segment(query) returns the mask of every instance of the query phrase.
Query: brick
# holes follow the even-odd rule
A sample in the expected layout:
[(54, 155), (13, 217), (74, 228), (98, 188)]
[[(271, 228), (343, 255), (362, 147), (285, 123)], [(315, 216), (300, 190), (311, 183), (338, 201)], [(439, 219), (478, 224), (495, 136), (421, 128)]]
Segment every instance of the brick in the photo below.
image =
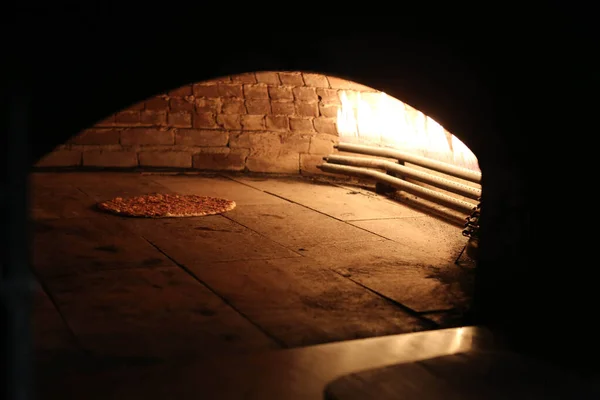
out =
[(186, 100), (187, 99), (181, 98), (170, 98), (169, 103), (170, 111), (175, 112), (180, 111), (184, 111), (189, 112), (194, 110), (194, 103)]
[(294, 99), (299, 101), (314, 102), (318, 101), (318, 99), (315, 88), (305, 87), (296, 87), (298, 88), (293, 88), (293, 91)]
[(186, 85), (172, 90), (168, 92), (168, 95), (174, 97), (182, 97), (189, 96), (193, 94), (193, 90), (192, 85)]
[(138, 166), (137, 152), (127, 151), (110, 151), (95, 150), (91, 151), (87, 151), (83, 153), (83, 166), (102, 167), (129, 168)]
[(426, 119), (423, 113), (411, 107), (410, 108), (406, 106), (405, 107), (405, 116), (409, 125), (410, 126), (415, 127), (415, 128), (423, 125)]
[(243, 92), (242, 85), (238, 84), (227, 84), (221, 83), (217, 85), (218, 93), (220, 97), (235, 97), (239, 98), (243, 97)]
[(325, 105), (340, 105), (341, 103), (338, 94), (338, 90), (330, 89), (316, 89), (316, 93), (318, 97), (318, 100), (324, 104)]
[(265, 158), (270, 157), (275, 157), (281, 153), (283, 139), (281, 134), (272, 132), (250, 132), (248, 136), (250, 145), (249, 148), (251, 157), (261, 156)]
[(116, 114), (115, 119), (117, 124), (122, 125), (132, 124), (136, 124), (140, 122), (140, 112), (138, 111), (124, 111)]
[(330, 154), (334, 152), (334, 145), (339, 141), (337, 136), (319, 133), (311, 138), (308, 153), (313, 154), (325, 155)]
[(232, 82), (247, 83), (255, 83), (258, 81), (257, 80), (254, 73), (246, 73), (242, 74), (236, 75), (231, 76), (231, 78)]
[(102, 145), (84, 145), (72, 144), (67, 148), (62, 148), (75, 151), (82, 151), (82, 152), (94, 150), (103, 151), (122, 151), (123, 147), (118, 144)]
[(271, 107), (270, 103), (268, 99), (250, 99), (246, 101), (246, 109), (248, 114), (265, 115), (271, 113)]
[(272, 113), (276, 115), (285, 115), (290, 116), (295, 114), (295, 106), (293, 102), (286, 102), (275, 101), (271, 102)]
[(313, 132), (314, 130), (313, 124), (311, 119), (297, 118), (291, 118), (289, 119), (290, 123), (290, 127), (292, 131), (307, 132)]
[(206, 98), (219, 98), (219, 93), (218, 87), (216, 84), (212, 85), (194, 84), (193, 87), (193, 93), (195, 97)]
[(354, 108), (358, 104), (358, 100), (359, 92), (350, 90), (340, 90), (338, 93), (341, 103), (341, 99), (345, 97), (348, 101)]
[(69, 142), (74, 144), (87, 145), (100, 145), (119, 144), (120, 130), (116, 129), (87, 129), (71, 139)]
[(265, 129), (265, 116), (261, 115), (242, 115), (241, 120), (242, 130), (261, 130)]
[(224, 148), (213, 152), (202, 152), (193, 156), (193, 168), (203, 170), (216, 170), (237, 171), (241, 171), (245, 169), (246, 158), (248, 157), (249, 151), (248, 149), (237, 148), (235, 149)]
[(226, 146), (229, 141), (229, 136), (228, 132), (220, 130), (185, 129), (178, 129), (175, 135), (175, 144), (178, 145), (199, 146), (204, 147), (213, 147)]
[(268, 87), (269, 97), (273, 100), (293, 100), (293, 94), (291, 88), (277, 87)]
[(289, 133), (286, 135), (282, 136), (281, 141), (280, 154), (290, 154), (305, 153), (309, 151), (310, 143), (311, 138), (312, 134), (303, 135), (295, 133)]
[(201, 113), (197, 112), (192, 115), (192, 128), (216, 128), (217, 126), (215, 115), (214, 113), (207, 113), (209, 112)]
[(269, 99), (269, 94), (267, 86), (263, 85), (249, 85), (247, 84), (243, 86), (244, 97), (247, 99)]
[(304, 84), (301, 73), (291, 72), (280, 72), (279, 75), (281, 81), (283, 85), (290, 86), (303, 86)]
[(241, 123), (241, 115), (233, 114), (219, 114), (217, 117), (217, 122), (218, 126), (224, 129), (230, 129), (237, 130), (242, 128)]
[(258, 155), (249, 155), (246, 161), (246, 166), (248, 170), (252, 172), (273, 173), (278, 173), (295, 174), (299, 173), (299, 154), (288, 154), (286, 155), (272, 155), (268, 156)]
[(221, 111), (224, 114), (246, 114), (246, 108), (244, 104), (244, 100), (240, 99), (234, 99), (228, 98), (223, 100)]
[(56, 150), (52, 152), (47, 154), (38, 161), (35, 165), (37, 167), (65, 167), (80, 166), (82, 161), (82, 154), (80, 151), (64, 150)]
[(116, 121), (115, 117), (116, 118), (115, 114), (113, 114), (102, 120), (96, 123), (95, 126), (101, 127), (105, 126), (107, 127), (114, 126), (114, 125)]
[(267, 130), (274, 131), (289, 131), (289, 121), (287, 116), (276, 116), (268, 115), (266, 118), (266, 126)]
[(340, 106), (330, 105), (325, 105), (321, 103), (319, 105), (320, 116), (328, 118), (337, 118), (339, 107)]
[(296, 102), (295, 105), (296, 113), (298, 116), (305, 117), (318, 117), (319, 115), (319, 110), (318, 103), (314, 103)]
[(276, 72), (265, 71), (263, 72), (256, 72), (255, 75), (258, 83), (263, 83), (269, 85), (277, 86), (281, 84), (278, 73)]
[(330, 88), (329, 83), (327, 78), (325, 75), (308, 73), (303, 73), (303, 79), (306, 86), (318, 88)]
[(221, 113), (221, 99), (195, 99), (195, 108), (196, 112), (208, 112)]
[(158, 144), (170, 145), (174, 144), (174, 134), (173, 130), (161, 130), (153, 128), (132, 128), (122, 131), (120, 141), (122, 145), (160, 145)]
[(231, 76), (227, 75), (225, 76), (218, 77), (212, 80), (213, 81), (219, 83), (231, 83), (232, 79), (231, 80)]
[(328, 78), (331, 88), (334, 89), (352, 90), (361, 91), (375, 91), (374, 89), (367, 86), (350, 81), (335, 77), (329, 76)]
[(169, 108), (169, 103), (167, 99), (160, 97), (155, 97), (148, 99), (146, 102), (146, 110), (161, 111), (167, 111)]
[(192, 167), (192, 156), (190, 152), (176, 151), (145, 151), (138, 154), (140, 166), (151, 167), (163, 167), (186, 168)]
[(192, 128), (192, 114), (185, 112), (169, 112), (167, 118), (167, 122), (169, 126), (180, 128)]
[(164, 111), (149, 111), (147, 110), (140, 113), (140, 122), (145, 125), (152, 125), (156, 126), (161, 125), (166, 125), (167, 119), (167, 113)]
[(321, 133), (333, 135), (337, 135), (336, 123), (334, 118), (326, 118), (321, 117), (313, 119), (315, 130), (319, 133)]
[[(382, 93), (380, 92), (363, 92), (361, 93), (360, 94), (360, 99), (369, 105), (371, 108), (373, 110), (379, 107), (380, 107), (382, 99)], [(392, 100), (390, 97), (388, 100)]]
[(244, 148), (248, 149), (252, 147), (251, 143), (250, 138), (251, 133), (247, 132), (241, 132), (230, 132), (229, 137), (229, 148)]

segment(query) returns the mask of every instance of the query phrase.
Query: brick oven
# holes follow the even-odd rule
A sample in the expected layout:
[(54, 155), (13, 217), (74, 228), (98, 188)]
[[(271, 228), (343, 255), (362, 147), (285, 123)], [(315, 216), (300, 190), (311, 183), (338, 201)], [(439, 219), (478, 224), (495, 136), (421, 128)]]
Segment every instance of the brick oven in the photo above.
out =
[[(531, 336), (517, 334), (517, 325), (529, 320), (525, 312), (516, 312), (518, 303), (527, 299), (526, 280), (514, 282), (509, 275), (528, 263), (517, 255), (526, 253), (528, 234), (528, 205), (524, 187), (526, 179), (519, 171), (524, 164), (520, 152), (509, 145), (515, 138), (506, 119), (515, 114), (505, 113), (499, 118), (499, 99), (506, 95), (498, 82), (487, 81), (483, 65), (480, 69), (463, 59), (452, 64), (449, 43), (429, 44), (413, 41), (399, 43), (391, 34), (373, 34), (377, 39), (353, 38), (305, 33), (264, 41), (250, 41), (234, 54), (216, 45), (206, 44), (215, 52), (196, 63), (153, 62), (155, 48), (169, 48), (172, 53), (187, 54), (195, 34), (180, 18), (173, 28), (188, 32), (185, 41), (172, 41), (173, 36), (149, 32), (150, 40), (135, 43), (113, 40), (112, 58), (97, 57), (100, 45), (109, 39), (101, 34), (90, 39), (90, 50), (77, 53), (80, 76), (72, 73), (77, 67), (57, 61), (75, 58), (75, 53), (57, 50), (35, 80), (30, 145), (21, 147), (31, 151), (35, 171), (93, 172), (100, 169), (154, 172), (280, 174), (329, 177), (320, 167), (328, 156), (338, 152), (335, 146), (348, 138), (348, 131), (340, 132), (339, 117), (344, 100), (377, 98), (382, 92), (405, 103), (408, 113), (430, 117), (444, 127), (442, 134), (449, 144), (454, 133), (478, 156), (483, 175), (484, 201), (481, 248), (478, 258), (475, 293), (474, 322), (488, 325), (512, 336), (516, 344), (530, 343)], [(109, 178), (82, 180), (83, 173), (64, 189), (67, 197), (75, 202), (97, 200), (94, 196), (109, 186)], [(170, 258), (169, 250), (154, 258), (142, 260), (149, 269), (164, 262), (186, 268), (185, 263), (194, 262), (196, 248), (185, 246), (185, 234), (165, 224), (176, 249), (188, 250), (191, 258), (182, 262)], [(252, 227), (254, 241), (264, 240), (265, 233), (253, 227), (262, 224), (275, 227), (282, 222), (271, 223), (268, 215), (256, 214), (238, 224)], [(194, 235), (235, 234), (230, 222), (222, 221), (222, 225), (194, 226)], [(159, 231), (131, 251), (131, 257), (144, 253), (162, 236)], [(326, 309), (330, 303), (304, 298), (303, 307)], [(228, 280), (215, 274), (228, 272), (211, 263), (210, 278), (216, 283)], [(95, 249), (117, 258), (120, 251), (104, 243)], [(303, 271), (300, 276), (324, 283), (329, 276)], [(253, 340), (266, 347), (274, 345), (262, 330)], [(113, 39), (132, 34), (126, 28), (103, 33)], [(385, 324), (392, 319), (379, 314), (368, 313), (361, 316)], [(212, 318), (214, 310), (197, 308), (195, 318)], [(356, 279), (361, 270), (335, 272), (344, 279)], [(512, 285), (514, 296), (501, 301), (504, 285)], [(218, 340), (236, 344), (237, 337), (225, 331)], [(294, 40), (307, 44), (298, 53), (288, 51)], [(119, 191), (133, 190), (133, 180), (116, 184)], [(349, 318), (347, 313), (341, 325), (360, 324), (361, 317)], [(433, 322), (439, 309), (433, 306), (424, 311)], [(10, 252), (25, 257), (25, 248), (7, 246)], [(87, 83), (85, 101), (72, 101)], [(272, 258), (279, 260), (297, 257), (282, 251)], [(50, 241), (54, 238), (47, 224), (40, 227)], [(14, 175), (4, 174), (14, 187), (20, 187)], [(241, 186), (258, 188), (262, 183), (238, 182)], [(341, 247), (340, 254), (357, 251), (357, 247)], [(278, 284), (277, 276), (265, 274), (265, 280)], [(326, 299), (340, 299), (339, 293), (330, 292)], [(111, 238), (111, 228), (96, 237)], [(49, 102), (43, 94), (56, 93), (56, 98)], [(161, 301), (149, 302), (158, 309), (164, 305)], [(397, 275), (391, 273), (387, 282), (396, 282)], [(84, 223), (70, 233), (88, 229)], [(332, 207), (328, 212), (341, 213), (340, 207)], [(360, 296), (347, 296), (348, 305)], [(103, 72), (92, 75), (91, 65)], [(283, 194), (269, 193), (289, 202)], [(238, 304), (223, 296), (225, 304)], [(222, 242), (215, 241), (214, 248), (221, 249)], [(307, 250), (296, 245), (296, 254)], [(89, 293), (105, 293), (90, 287)], [(381, 312), (377, 302), (372, 312)], [(164, 314), (177, 316), (176, 309)], [(85, 185), (78, 193), (74, 186)], [(245, 271), (243, 266), (232, 271)], [(278, 326), (284, 333), (289, 328)]]
[[(343, 158), (358, 153), (344, 144), (365, 144), (424, 156), (424, 163), (411, 163), (412, 169), (422, 169), (420, 173), (409, 170), (403, 181), (426, 188), (411, 192), (415, 197), (402, 197), (403, 202), (420, 201), (422, 196), (434, 202), (429, 204), (428, 211), (465, 226), (465, 215), (473, 212), (481, 193), (480, 183), (481, 175), (476, 156), (457, 138), (432, 119), (413, 107), (380, 91), (355, 82), (328, 75), (295, 71), (259, 71), (221, 77), (211, 80), (188, 84), (148, 98), (111, 115), (79, 133), (46, 155), (35, 166), (37, 170), (123, 170), (201, 172), (220, 171), (314, 176), (321, 175), (345, 179), (365, 177), (356, 167), (340, 167), (340, 163), (354, 165), (366, 162)], [(395, 189), (387, 185), (387, 193), (399, 196), (398, 190), (406, 188), (400, 182)], [(376, 192), (386, 192), (386, 185), (376, 179)], [(404, 168), (406, 159), (397, 159), (392, 155), (388, 159)], [(442, 169), (432, 168), (428, 160), (441, 163)], [(358, 152), (360, 156), (367, 157), (373, 150), (366, 149)], [(457, 209), (459, 213), (437, 206), (435, 202)], [(342, 158), (330, 157), (338, 153), (340, 142), (342, 146)], [(390, 180), (400, 176), (387, 170)], [(380, 162), (386, 158), (380, 154), (373, 162)]]
[[(464, 225), (466, 216), (473, 211), (481, 194), (480, 185), (481, 175), (476, 156), (457, 138), (432, 119), (413, 107), (380, 91), (358, 83), (328, 75), (295, 71), (260, 71), (220, 77), (211, 80), (188, 84), (148, 98), (111, 115), (79, 133), (43, 157), (35, 166), (35, 170), (123, 170), (197, 172), (221, 171), (312, 176), (321, 175), (343, 179), (366, 177), (360, 172), (373, 173), (371, 169), (356, 170), (356, 165), (366, 162), (343, 157), (358, 155), (365, 157), (375, 151), (370, 167), (387, 158), (375, 149), (352, 150), (352, 144), (369, 145), (424, 156), (424, 164), (409, 159), (409, 166), (422, 172), (407, 169), (406, 184), (426, 187), (410, 193), (417, 197), (402, 197), (404, 202), (425, 198), (458, 209), (462, 214), (453, 213), (430, 204), (429, 210)], [(407, 159), (388, 155), (387, 159), (404, 167)], [(387, 193), (397, 195), (396, 190), (405, 189), (402, 182), (394, 189), (388, 185)], [(386, 192), (385, 186), (379, 179), (375, 188), (377, 192)], [(388, 170), (389, 180), (401, 176)], [(336, 159), (340, 142), (342, 157)], [(437, 161), (443, 168), (431, 168)]]

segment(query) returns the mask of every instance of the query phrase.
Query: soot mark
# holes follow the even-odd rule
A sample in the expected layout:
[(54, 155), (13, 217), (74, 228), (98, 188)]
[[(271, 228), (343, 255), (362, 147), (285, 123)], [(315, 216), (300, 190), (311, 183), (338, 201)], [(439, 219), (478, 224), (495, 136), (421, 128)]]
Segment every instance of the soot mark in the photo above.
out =
[(213, 310), (208, 309), (204, 308), (199, 308), (201, 309), (197, 309), (194, 311), (201, 315), (206, 316), (212, 316), (216, 315), (216, 312)]
[(95, 250), (113, 253), (115, 253), (119, 252), (119, 248), (113, 245), (107, 245), (105, 246), (98, 246), (94, 248)]
[(228, 342), (233, 342), (231, 341), (239, 340), (240, 338), (240, 337), (234, 334), (221, 334), (220, 337), (224, 340)]
[(149, 259), (145, 259), (142, 263), (144, 266), (148, 266), (157, 265), (162, 263), (162, 260), (159, 258), (147, 258)]

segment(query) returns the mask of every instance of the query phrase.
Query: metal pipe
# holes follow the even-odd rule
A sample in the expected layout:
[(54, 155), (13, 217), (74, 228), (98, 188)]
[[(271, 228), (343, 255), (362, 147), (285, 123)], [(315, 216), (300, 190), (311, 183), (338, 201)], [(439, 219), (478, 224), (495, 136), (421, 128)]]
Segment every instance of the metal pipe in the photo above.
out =
[(407, 192), (444, 205), (448, 207), (462, 212), (469, 213), (476, 209), (476, 205), (417, 185), (385, 174), (381, 172), (363, 168), (325, 163), (317, 167), (326, 172), (341, 174), (366, 178), (370, 178)]
[(481, 189), (468, 186), (463, 184), (439, 177), (430, 174), (397, 164), (391, 161), (367, 158), (353, 157), (338, 155), (330, 155), (323, 158), (326, 161), (330, 163), (354, 166), (363, 167), (367, 167), (383, 169), (389, 172), (397, 173), (448, 191), (454, 193), (476, 200), (481, 196)]
[(341, 151), (377, 156), (397, 159), (397, 160), (411, 163), (466, 180), (476, 183), (481, 183), (481, 173), (428, 158), (419, 156), (395, 149), (368, 146), (346, 143), (340, 143), (334, 146), (334, 147)]

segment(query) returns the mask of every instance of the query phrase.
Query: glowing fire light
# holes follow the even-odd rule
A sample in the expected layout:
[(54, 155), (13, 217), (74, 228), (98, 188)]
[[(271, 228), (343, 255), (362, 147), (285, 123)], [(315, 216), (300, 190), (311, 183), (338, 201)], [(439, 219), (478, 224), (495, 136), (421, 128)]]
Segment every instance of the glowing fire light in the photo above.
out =
[(479, 165), (476, 157), (464, 143), (448, 132), (434, 120), (404, 103), (381, 92), (365, 93), (357, 93), (353, 99), (348, 91), (341, 91), (340, 96), (341, 104), (337, 114), (337, 127), (341, 142), (360, 143), (394, 148), (446, 162), (474, 170), (479, 172)]

